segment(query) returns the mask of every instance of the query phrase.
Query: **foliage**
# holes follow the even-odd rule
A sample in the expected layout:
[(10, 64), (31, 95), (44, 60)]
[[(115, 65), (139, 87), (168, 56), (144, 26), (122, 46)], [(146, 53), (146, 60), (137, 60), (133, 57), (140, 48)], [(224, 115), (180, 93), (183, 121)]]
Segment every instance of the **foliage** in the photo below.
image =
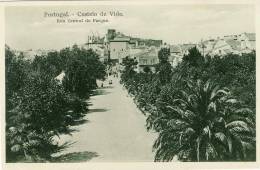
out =
[(231, 97), (229, 91), (209, 81), (204, 83), (199, 80), (194, 84), (188, 82), (186, 90), (177, 90), (171, 100), (163, 102), (165, 103), (164, 107), (165, 111), (160, 114), (160, 121), (154, 120), (162, 128), (159, 132), (159, 136), (154, 145), (156, 152), (155, 161), (171, 161), (176, 154), (180, 160), (187, 161), (244, 161), (250, 152), (254, 150), (255, 144), (253, 129), (251, 125), (252, 119), (250, 115), (252, 111), (246, 108), (241, 108), (239, 102)]
[[(60, 51), (49, 52), (47, 55), (37, 56), (32, 62), (26, 61), (22, 55), (16, 56), (14, 52), (6, 45), (6, 136), (6, 156), (7, 162), (44, 162), (52, 160), (52, 154), (60, 151), (66, 148), (70, 144), (59, 145), (54, 137), (63, 134), (70, 134), (71, 130), (69, 127), (81, 121), (87, 111), (87, 104), (81, 94), (82, 90), (78, 87), (82, 86), (84, 91), (88, 93), (96, 87), (96, 79), (103, 79), (105, 74), (104, 66), (98, 59), (98, 55), (90, 50), (79, 49), (76, 45), (72, 49), (66, 48)], [(54, 78), (63, 70), (68, 74), (65, 76), (67, 83), (72, 83), (71, 86), (76, 88), (74, 92), (69, 90), (67, 84), (62, 84)], [(86, 91), (84, 88), (89, 88)]]
[(62, 70), (62, 60), (60, 56), (58, 51), (53, 51), (55, 52), (48, 52), (46, 56), (42, 55), (43, 56), (35, 56), (35, 57), (32, 63), (32, 66), (35, 71), (42, 72), (44, 74), (48, 74), (53, 77), (57, 76)]
[(256, 68), (255, 61), (255, 53), (243, 54), (242, 56), (236, 55), (229, 55), (222, 59), (219, 57), (214, 57), (207, 63), (213, 67), (207, 69), (211, 69), (210, 74), (211, 72), (210, 76), (214, 78), (215, 80), (219, 82), (220, 85), (224, 85), (229, 88), (230, 88), (233, 93), (239, 100), (243, 101), (243, 104), (248, 105), (251, 109), (255, 110), (255, 91), (256, 81), (255, 66)]
[[(13, 98), (13, 103), (15, 103), (15, 107), (7, 112), (7, 142), (10, 147), (11, 148), (7, 147), (7, 154), (11, 152), (15, 152), (18, 157), (22, 154), (27, 160), (29, 156), (31, 160), (44, 159), (48, 159), (49, 153), (47, 152), (52, 152), (57, 149), (58, 149), (56, 145), (52, 146), (51, 142), (53, 135), (58, 134), (67, 130), (66, 124), (64, 124), (65, 117), (64, 113), (66, 112), (65, 108), (66, 104), (64, 91), (58, 85), (55, 81), (51, 81), (47, 80), (47, 76), (44, 77), (40, 75), (34, 75), (26, 80), (25, 85), (22, 89), (17, 98)], [(48, 149), (44, 148), (48, 145)], [(53, 134), (50, 135), (51, 131)]]
[(100, 62), (97, 54), (91, 49), (87, 50), (83, 48), (79, 48), (76, 44), (71, 48), (65, 48), (59, 51), (48, 52), (47, 55), (36, 56), (32, 63), (32, 67), (35, 71), (40, 72), (43, 74), (47, 74), (51, 77), (55, 77), (59, 75), (63, 71), (65, 72), (65, 76), (63, 80), (63, 84), (65, 88), (65, 90), (71, 93), (75, 93), (82, 98), (88, 98), (91, 91), (96, 88), (96, 79), (104, 79), (105, 73), (105, 68), (104, 64)]
[(202, 62), (203, 64), (204, 58), (196, 47), (194, 47), (189, 50), (187, 55), (184, 55), (183, 60), (183, 61), (188, 63), (193, 66), (199, 66)]
[(78, 48), (77, 46), (72, 46), (74, 47), (70, 50), (72, 51), (67, 51), (70, 56), (70, 59), (66, 65), (65, 73), (66, 75), (64, 78), (63, 83), (66, 90), (72, 93), (74, 93), (81, 97), (88, 97), (91, 91), (97, 87), (96, 82), (97, 79), (104, 79), (106, 73), (105, 72), (105, 65), (102, 64), (99, 60), (98, 56), (92, 49), (88, 50)]
[(127, 56), (125, 59), (124, 57), (122, 61), (122, 65), (124, 68), (122, 72), (121, 79), (122, 82), (128, 81), (126, 80), (133, 78), (135, 74), (136, 74), (135, 69), (138, 63), (136, 60)]
[[(24, 86), (24, 80), (26, 79), (30, 65), (28, 61), (25, 61), (23, 56), (21, 53), (19, 56), (15, 56), (14, 52), (13, 52), (7, 45), (5, 49), (5, 53), (6, 57), (5, 59), (6, 83), (6, 99), (7, 99), (11, 98), (20, 88)], [(7, 101), (6, 105), (8, 110), (11, 106), (12, 108), (12, 103), (7, 100)]]
[(170, 54), (170, 49), (168, 48), (162, 48), (158, 53), (159, 62), (156, 66), (156, 71), (159, 75), (159, 78), (162, 85), (164, 85), (170, 81), (172, 72), (172, 68), (170, 63), (168, 61)]
[(145, 66), (143, 70), (145, 73), (151, 73), (153, 71), (149, 68), (151, 67)]
[(183, 56), (183, 61), (175, 68), (167, 68), (168, 61), (167, 57), (169, 54), (167, 49), (163, 49), (158, 53), (160, 62), (157, 66), (157, 73), (136, 73), (131, 76), (122, 77), (122, 82), (134, 99), (139, 109), (147, 115), (147, 129), (158, 132), (159, 136), (154, 144), (154, 151), (156, 152), (155, 161), (170, 161), (176, 158), (182, 161), (254, 161), (256, 156), (255, 135), (255, 83), (255, 52), (247, 54), (240, 55), (229, 54), (225, 56), (203, 57), (196, 48), (192, 48), (187, 55)]
[(160, 63), (167, 63), (170, 55), (170, 49), (168, 48), (161, 48), (158, 53), (158, 58)]

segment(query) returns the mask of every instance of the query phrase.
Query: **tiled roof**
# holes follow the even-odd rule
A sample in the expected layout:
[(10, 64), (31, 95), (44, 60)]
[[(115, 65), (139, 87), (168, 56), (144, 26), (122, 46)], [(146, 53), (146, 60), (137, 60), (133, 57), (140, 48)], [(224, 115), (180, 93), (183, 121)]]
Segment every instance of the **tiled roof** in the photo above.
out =
[(180, 53), (181, 51), (181, 50), (180, 46), (176, 45), (170, 45), (170, 52), (173, 53)]
[(246, 33), (244, 34), (248, 37), (249, 41), (255, 41), (256, 39), (255, 33)]
[(154, 48), (151, 48), (151, 49), (143, 51), (134, 55), (135, 56), (141, 58), (139, 59), (152, 58), (158, 58), (158, 50)]
[(181, 47), (182, 51), (186, 51), (196, 46), (196, 44), (182, 44)]
[(230, 39), (226, 40), (226, 43), (231, 46), (232, 49), (237, 50), (241, 50), (241, 43), (238, 41), (233, 39)]
[(103, 38), (97, 37), (96, 36), (92, 42), (88, 42), (84, 44), (103, 44), (104, 42), (104, 36)]
[(229, 49), (225, 49), (223, 50), (226, 54), (231, 53), (231, 50)]

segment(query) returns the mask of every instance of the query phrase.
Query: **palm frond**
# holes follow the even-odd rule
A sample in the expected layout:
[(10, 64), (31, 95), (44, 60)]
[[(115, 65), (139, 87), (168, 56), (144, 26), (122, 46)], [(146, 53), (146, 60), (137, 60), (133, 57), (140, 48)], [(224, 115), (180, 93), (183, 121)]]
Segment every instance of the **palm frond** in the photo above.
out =
[(224, 143), (228, 142), (227, 141), (227, 138), (225, 134), (222, 132), (218, 132), (214, 134), (215, 138), (219, 140)]
[(214, 147), (211, 143), (207, 143), (205, 151), (205, 157), (207, 161), (211, 158), (214, 159), (217, 155), (216, 149)]
[(249, 129), (247, 123), (243, 121), (239, 120), (235, 120), (235, 121), (230, 122), (226, 124), (226, 129), (227, 127), (230, 131), (237, 132), (247, 131), (247, 132), (251, 130)]
[(172, 119), (168, 121), (167, 124), (169, 126), (173, 129), (183, 129), (189, 126), (190, 125), (186, 122), (182, 120), (178, 119)]
[(247, 108), (242, 108), (235, 110), (235, 113), (240, 114), (238, 113), (243, 114), (247, 113), (252, 114), (253, 112), (251, 109)]

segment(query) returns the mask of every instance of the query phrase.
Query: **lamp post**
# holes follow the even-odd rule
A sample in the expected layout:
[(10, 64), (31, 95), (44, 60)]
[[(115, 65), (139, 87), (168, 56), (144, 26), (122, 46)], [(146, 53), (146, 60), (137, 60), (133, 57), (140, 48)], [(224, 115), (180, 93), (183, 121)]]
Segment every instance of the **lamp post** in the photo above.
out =
[(202, 50), (203, 54), (203, 57), (205, 57), (205, 53), (204, 50), (206, 47), (201, 39), (202, 48), (203, 52)]

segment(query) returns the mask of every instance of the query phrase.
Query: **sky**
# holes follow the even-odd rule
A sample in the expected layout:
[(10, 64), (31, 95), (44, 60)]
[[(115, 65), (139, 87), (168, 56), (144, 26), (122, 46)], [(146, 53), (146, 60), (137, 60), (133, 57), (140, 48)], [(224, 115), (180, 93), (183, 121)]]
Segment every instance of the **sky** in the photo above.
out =
[[(253, 5), (239, 4), (241, 5), (226, 5), (228, 4), (218, 5), (209, 4), (205, 5), (145, 5), (115, 6), (103, 5), (75, 6), (33, 6), (7, 7), (5, 11), (5, 22), (6, 44), (13, 48), (18, 50), (37, 49), (59, 49), (77, 44), (82, 44), (87, 42), (87, 36), (93, 33), (104, 36), (108, 29), (115, 29), (127, 35), (135, 37), (156, 39), (160, 39), (164, 42), (172, 44), (189, 43), (195, 43), (208, 38), (215, 38), (219, 36), (234, 34), (239, 34), (245, 32), (255, 32), (255, 21), (254, 14), (255, 10)], [(56, 23), (57, 17), (44, 17), (44, 13), (61, 12), (68, 12), (76, 15), (69, 18), (82, 19), (94, 19), (91, 17), (76, 17), (77, 12), (87, 13), (88, 12), (95, 12), (99, 14), (102, 11), (107, 13), (111, 11), (119, 11), (124, 16), (116, 17), (93, 17), (101, 19), (108, 19), (110, 22), (102, 23)]]

